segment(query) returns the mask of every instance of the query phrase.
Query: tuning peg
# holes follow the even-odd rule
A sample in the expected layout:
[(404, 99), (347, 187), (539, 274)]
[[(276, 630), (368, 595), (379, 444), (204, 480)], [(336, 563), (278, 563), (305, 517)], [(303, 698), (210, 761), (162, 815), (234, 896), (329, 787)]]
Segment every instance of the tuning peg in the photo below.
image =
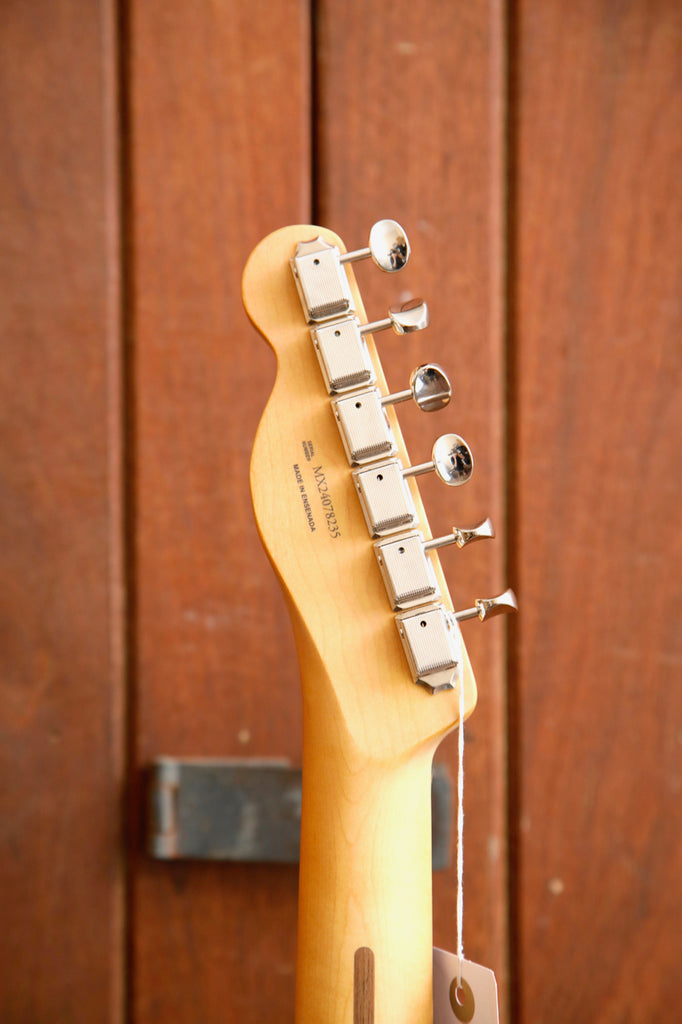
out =
[(436, 600), (441, 596), (432, 561), (427, 556), (427, 552), (455, 542), (460, 548), (473, 541), (493, 537), (495, 532), (489, 518), (476, 526), (466, 529), (454, 528), (449, 535), (426, 541), (418, 529), (397, 537), (378, 541), (373, 546), (392, 606), (396, 610), (404, 609)]
[(467, 445), (459, 435), (449, 434), (439, 438), (433, 446), (433, 462), (412, 467), (404, 467), (398, 459), (391, 459), (352, 471), (371, 537), (380, 537), (413, 527), (417, 521), (417, 515), (410, 489), (407, 485), (407, 478), (435, 470), (440, 478), (450, 486), (458, 486), (468, 481), (473, 469), (473, 458)]
[(472, 528), (453, 528), (450, 534), (426, 541), (423, 546), (425, 551), (429, 551), (455, 543), (461, 548), (472, 542), (483, 539), (494, 538), (495, 533), (492, 520), (488, 517)]
[(413, 371), (410, 378), (410, 388), (381, 398), (381, 406), (396, 404), (413, 399), (421, 410), (425, 412), (434, 412), (446, 407), (450, 402), (452, 391), (450, 382), (444, 370), (436, 363), (421, 365)]
[(396, 454), (398, 450), (392, 428), (384, 406), (413, 398), (422, 411), (431, 412), (444, 407), (449, 401), (451, 390), (449, 382), (442, 369), (434, 364), (418, 367), (411, 376), (411, 389), (384, 397), (376, 387), (358, 390), (346, 397), (334, 399), (332, 405), (350, 465), (359, 465)]
[(388, 317), (381, 320), (361, 325), (360, 330), (362, 335), (375, 333), (392, 327), (396, 334), (401, 335), (424, 329), (429, 325), (429, 314), (427, 305), (422, 299), (412, 299), (400, 306), (394, 306), (390, 308)]
[(402, 269), (408, 261), (410, 253), (410, 247), (406, 234), (400, 225), (396, 221), (387, 219), (376, 222), (370, 230), (369, 246), (340, 255), (340, 263), (360, 261), (371, 257), (377, 266), (385, 272), (394, 272)]
[(401, 530), (413, 528), (417, 521), (417, 515), (410, 489), (407, 485), (407, 478), (435, 471), (442, 481), (451, 486), (458, 486), (467, 482), (473, 472), (473, 457), (465, 441), (457, 434), (446, 434), (437, 439), (432, 450), (432, 462), (404, 468), (398, 459), (391, 459), (374, 464), (366, 468), (354, 470), (353, 474), (371, 537), (382, 537)]
[(473, 471), (473, 456), (466, 442), (458, 434), (445, 434), (438, 438), (434, 444), (432, 451), (432, 462), (404, 468), (401, 474), (405, 477), (416, 476), (435, 471), (441, 480), (449, 486), (460, 486), (469, 480)]
[(400, 307), (392, 307), (388, 318), (371, 323), (361, 324), (357, 317), (351, 316), (312, 328), (311, 333), (328, 391), (332, 394), (358, 389), (374, 382), (376, 377), (364, 335), (392, 327), (397, 334), (402, 335), (425, 328), (429, 323), (428, 308), (422, 300), (414, 298)]
[(414, 680), (434, 694), (442, 690), (452, 689), (460, 682), (463, 659), (461, 636), (457, 623), (470, 618), (478, 617), (482, 619), (517, 610), (517, 602), (513, 591), (509, 589), (495, 598), (477, 600), (474, 607), (453, 615), (440, 602), (402, 612), (396, 616), (396, 623)]
[(509, 588), (501, 594), (496, 597), (484, 599), (476, 599), (473, 607), (455, 613), (456, 621), (463, 621), (478, 618), (482, 621), (488, 618), (507, 613), (518, 611), (518, 604), (516, 596), (513, 590)]

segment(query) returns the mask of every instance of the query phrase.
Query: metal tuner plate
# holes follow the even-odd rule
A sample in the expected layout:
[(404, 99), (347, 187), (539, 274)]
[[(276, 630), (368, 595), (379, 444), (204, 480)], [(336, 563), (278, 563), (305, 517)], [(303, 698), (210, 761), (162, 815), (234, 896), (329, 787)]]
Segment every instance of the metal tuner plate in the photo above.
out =
[(311, 333), (327, 389), (330, 394), (361, 388), (374, 383), (376, 379), (368, 348), (360, 329), (360, 324), (357, 318), (350, 316), (345, 319), (311, 329)]
[(306, 319), (307, 323), (316, 323), (354, 313), (354, 304), (347, 276), (340, 262), (340, 252), (337, 246), (331, 246), (320, 237), (310, 241), (298, 243), (295, 254), (290, 262)]
[(368, 468), (353, 471), (353, 475), (367, 524), (372, 537), (379, 537), (412, 527), (417, 524), (417, 514), (408, 485), (403, 476), (403, 468), (399, 460), (395, 459), (376, 463)]
[(461, 679), (462, 651), (460, 630), (452, 614), (441, 603), (396, 615), (396, 623), (415, 682), (424, 686), (433, 693), (455, 687)]
[(431, 560), (425, 552), (423, 535), (418, 530), (386, 540), (377, 541), (374, 546), (375, 552), (389, 597), (394, 610), (405, 609), (437, 600), (441, 596)]
[(367, 389), (333, 401), (332, 404), (348, 459), (351, 465), (359, 465), (397, 454), (397, 446), (378, 389)]

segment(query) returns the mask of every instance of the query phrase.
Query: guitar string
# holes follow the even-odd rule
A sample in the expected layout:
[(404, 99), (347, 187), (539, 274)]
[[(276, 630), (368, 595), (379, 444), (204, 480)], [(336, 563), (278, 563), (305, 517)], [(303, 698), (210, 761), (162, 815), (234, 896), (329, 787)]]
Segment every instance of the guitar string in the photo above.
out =
[(460, 990), (462, 985), (463, 947), (463, 806), (464, 758), (464, 681), (462, 672), (459, 684), (459, 720), (458, 743), (458, 778), (457, 782), (458, 800), (457, 829), (457, 945), (458, 969), (457, 986)]

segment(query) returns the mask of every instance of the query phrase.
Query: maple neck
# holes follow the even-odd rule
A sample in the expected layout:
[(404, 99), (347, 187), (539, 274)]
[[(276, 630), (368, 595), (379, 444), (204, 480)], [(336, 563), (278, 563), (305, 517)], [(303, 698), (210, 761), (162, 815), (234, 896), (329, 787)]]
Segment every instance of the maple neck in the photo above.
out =
[[(457, 486), (468, 479), (473, 465), (469, 450), (460, 435), (446, 434), (435, 443), (430, 464), (410, 461), (393, 405), (411, 396), (427, 411), (441, 408), (450, 386), (437, 364), (422, 366), (409, 391), (390, 395), (371, 333), (393, 326), (398, 336), (424, 325), (425, 304), (419, 301), (390, 308), (388, 319), (369, 323), (348, 260), (355, 259), (332, 232), (312, 225), (294, 225), (271, 234), (255, 248), (244, 271), (243, 294), (247, 313), (278, 356), (277, 378), (257, 433), (250, 467), (254, 509), (264, 546), (280, 578), (292, 617), (302, 678), (304, 741), (296, 1024), (433, 1024), (432, 945), (431, 762), (437, 745), (476, 704), (476, 687), (457, 619), (493, 615), (501, 599), (477, 601), (474, 608), (455, 614), (436, 549), (455, 541), (460, 547), (476, 536), (493, 536), (488, 523), (433, 539), (415, 477), (434, 470), (446, 484)], [(393, 270), (407, 257), (400, 245), (389, 250)], [(371, 993), (373, 1006), (359, 1005)]]
[[(431, 769), (434, 744), (426, 745), (389, 767), (359, 750), (345, 728), (341, 714), (320, 716), (313, 700), (304, 698), (303, 812), (300, 868), (296, 1024), (432, 1024), (432, 932)], [(357, 950), (372, 950), (373, 983), (362, 987), (357, 970)], [(302, 662), (306, 675), (324, 670), (313, 659)]]

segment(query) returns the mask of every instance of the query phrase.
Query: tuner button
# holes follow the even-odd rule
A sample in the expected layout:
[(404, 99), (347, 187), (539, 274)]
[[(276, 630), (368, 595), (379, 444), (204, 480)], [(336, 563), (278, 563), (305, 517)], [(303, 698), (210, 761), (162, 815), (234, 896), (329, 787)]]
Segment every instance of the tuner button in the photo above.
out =
[(389, 311), (389, 317), (394, 331), (399, 335), (410, 333), (425, 329), (429, 324), (429, 313), (427, 303), (416, 297), (399, 306), (392, 306)]
[(419, 366), (412, 374), (410, 383), (415, 402), (423, 412), (434, 412), (444, 408), (449, 404), (452, 394), (452, 388), (449, 380), (444, 370), (436, 363)]
[(494, 538), (495, 534), (492, 520), (488, 517), (480, 523), (470, 528), (459, 528), (453, 527), (451, 534), (429, 540), (424, 543), (424, 550), (428, 551), (456, 543), (461, 548), (474, 541), (485, 539)]
[(457, 434), (447, 434), (438, 438), (433, 447), (432, 454), (434, 469), (441, 480), (449, 486), (460, 486), (469, 480), (473, 471), (473, 457), (467, 443)]
[(469, 481), (473, 471), (473, 456), (466, 442), (458, 434), (446, 434), (437, 439), (432, 450), (432, 462), (409, 467), (403, 470), (403, 476), (415, 476), (435, 471), (441, 480), (449, 486), (459, 486)]
[(386, 396), (380, 400), (382, 405), (396, 404), (413, 399), (421, 410), (425, 412), (433, 412), (442, 409), (449, 403), (451, 395), (451, 385), (445, 373), (438, 364), (425, 364), (412, 372), (409, 389)]
[(513, 589), (509, 588), (497, 597), (482, 599), (476, 599), (473, 607), (464, 610), (455, 614), (456, 621), (464, 621), (469, 619), (478, 618), (482, 621), (499, 615), (518, 611), (518, 602)]
[(362, 335), (373, 333), (392, 328), (399, 336), (426, 328), (429, 323), (429, 316), (427, 304), (419, 298), (410, 300), (402, 305), (391, 307), (388, 318), (361, 325), (360, 330)]
[(394, 272), (400, 270), (407, 263), (410, 253), (410, 247), (406, 234), (400, 225), (394, 220), (382, 220), (375, 223), (371, 228), (368, 247), (360, 249), (341, 255), (340, 263), (359, 261), (371, 257), (377, 266), (385, 272)]
[(385, 272), (394, 272), (402, 269), (409, 259), (410, 251), (409, 243), (406, 235), (400, 224), (393, 220), (382, 220), (375, 223), (371, 229), (369, 239), (369, 246), (372, 258), (379, 268)]

